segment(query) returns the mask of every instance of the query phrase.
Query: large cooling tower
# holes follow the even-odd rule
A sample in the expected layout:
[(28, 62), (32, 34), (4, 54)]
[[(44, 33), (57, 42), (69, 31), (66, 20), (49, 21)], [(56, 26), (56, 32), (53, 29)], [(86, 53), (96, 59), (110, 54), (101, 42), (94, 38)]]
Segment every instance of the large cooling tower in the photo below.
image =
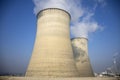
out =
[(26, 76), (30, 76), (45, 77), (75, 77), (80, 75), (78, 74), (74, 59), (73, 54), (70, 38), (70, 34), (69, 27), (70, 17), (69, 13), (63, 10), (55, 8), (48, 8), (50, 9), (45, 9), (39, 12), (37, 16), (38, 20), (37, 21), (37, 31), (35, 43), (34, 48), (31, 59), (29, 64), (28, 69), (26, 73)]
[(79, 72), (80, 76), (85, 77), (93, 77), (94, 76), (90, 62), (88, 55), (88, 49), (87, 44), (88, 40), (85, 38), (73, 38), (72, 41), (72, 45), (75, 59), (77, 68)]

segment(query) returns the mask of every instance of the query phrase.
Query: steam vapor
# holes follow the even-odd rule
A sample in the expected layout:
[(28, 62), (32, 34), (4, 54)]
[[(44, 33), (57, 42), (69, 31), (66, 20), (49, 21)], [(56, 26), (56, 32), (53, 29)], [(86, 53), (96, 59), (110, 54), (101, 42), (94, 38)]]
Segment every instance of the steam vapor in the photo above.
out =
[[(97, 22), (92, 20), (92, 16), (94, 15), (94, 10), (92, 13), (87, 10), (81, 6), (83, 5), (81, 4), (82, 0), (33, 0), (34, 4), (35, 4), (34, 13), (37, 14), (40, 10), (48, 8), (59, 8), (65, 10), (69, 12), (71, 16), (71, 28), (70, 26), (71, 31), (71, 35), (74, 37), (83, 37), (88, 38), (88, 34), (91, 33), (92, 33), (101, 28), (101, 27)], [(95, 8), (94, 9), (95, 11)]]

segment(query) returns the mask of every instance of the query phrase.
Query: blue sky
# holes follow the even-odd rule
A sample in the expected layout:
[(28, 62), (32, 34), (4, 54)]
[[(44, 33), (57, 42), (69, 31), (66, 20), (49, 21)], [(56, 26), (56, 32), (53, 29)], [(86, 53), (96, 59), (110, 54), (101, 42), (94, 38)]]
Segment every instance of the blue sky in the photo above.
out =
[[(25, 73), (27, 66), (28, 65), (34, 44), (35, 37), (36, 33), (36, 17), (33, 10), (35, 6), (32, 0), (0, 0), (0, 73), (9, 73), (7, 72), (14, 73)], [(104, 71), (107, 67), (109, 67), (113, 64), (112, 59), (113, 61), (113, 55), (116, 53), (120, 53), (120, 35), (119, 37), (120, 31), (120, 11), (119, 0), (100, 0), (104, 2), (100, 2), (98, 3), (93, 0), (82, 0), (84, 1), (80, 2), (82, 6), (85, 9), (83, 10), (88, 9), (88, 11), (92, 11), (94, 14), (91, 19), (96, 22), (102, 26), (100, 30), (96, 30), (95, 32), (90, 33), (88, 38), (89, 40), (88, 46), (89, 50), (89, 54), (92, 65), (94, 72), (100, 72)], [(97, 3), (97, 8), (96, 6), (94, 11), (93, 9), (94, 7), (96, 3)], [(71, 37), (73, 37), (72, 34)]]

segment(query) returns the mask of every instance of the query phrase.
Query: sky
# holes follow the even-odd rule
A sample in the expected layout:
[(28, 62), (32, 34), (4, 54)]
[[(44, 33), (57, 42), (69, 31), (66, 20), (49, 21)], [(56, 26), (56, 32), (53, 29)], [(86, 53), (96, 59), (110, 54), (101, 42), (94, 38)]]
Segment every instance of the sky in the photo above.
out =
[(93, 70), (98, 73), (105, 71), (106, 69), (107, 68), (113, 65), (113, 56), (116, 54), (120, 54), (120, 35), (119, 37), (120, 31), (120, 4), (119, 0), (68, 0), (65, 1), (61, 0), (50, 0), (4, 0), (0, 0), (0, 74), (7, 73), (25, 73), (32, 53), (36, 32), (36, 20), (37, 22), (36, 14), (41, 10), (45, 8), (54, 7), (60, 8), (65, 10), (69, 12), (71, 15), (72, 19), (71, 20), (70, 27), (71, 35), (70, 33), (71, 38), (76, 37), (84, 37), (88, 38), (88, 42), (89, 56), (92, 66)]

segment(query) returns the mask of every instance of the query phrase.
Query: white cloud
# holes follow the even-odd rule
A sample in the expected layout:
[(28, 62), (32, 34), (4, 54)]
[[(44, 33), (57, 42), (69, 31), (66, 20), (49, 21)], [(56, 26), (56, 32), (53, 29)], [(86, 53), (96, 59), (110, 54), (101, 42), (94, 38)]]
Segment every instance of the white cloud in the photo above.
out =
[(97, 3), (101, 5), (101, 7), (105, 7), (107, 5), (106, 0), (95, 0)]
[(34, 4), (35, 4), (34, 13), (36, 14), (41, 10), (47, 8), (59, 8), (67, 11), (71, 14), (72, 18), (72, 22), (73, 20), (74, 22), (78, 20), (80, 16), (81, 17), (82, 16), (84, 12), (81, 7), (81, 5), (77, 4), (78, 0), (33, 0)]
[[(87, 38), (89, 33), (92, 33), (99, 29), (100, 29), (101, 26), (95, 21), (94, 22), (92, 16), (94, 16), (94, 12), (97, 6), (97, 3), (94, 8), (93, 7), (94, 11), (92, 13), (87, 10), (86, 11), (84, 7), (83, 9), (81, 2), (83, 0), (33, 0), (35, 5), (34, 12), (36, 14), (41, 10), (47, 8), (58, 8), (68, 11), (70, 14), (72, 19), (71, 20), (72, 25), (71, 28), (71, 34), (75, 37), (85, 37)], [(103, 3), (105, 1), (101, 0), (98, 0), (99, 3)]]
[(88, 12), (82, 19), (83, 20), (78, 21), (77, 23), (73, 23), (73, 25), (71, 27), (71, 31), (72, 33), (71, 34), (75, 37), (83, 37), (88, 38), (88, 36), (89, 34), (94, 32), (100, 29), (100, 30), (104, 28), (103, 27), (99, 25), (96, 21), (92, 20), (92, 16), (95, 14), (93, 13)]
[(85, 22), (84, 21), (76, 23), (74, 26), (71, 26), (72, 35), (75, 37), (83, 37), (88, 38), (88, 34), (91, 33), (92, 33), (99, 29), (100, 27), (97, 22), (89, 22), (91, 21)]

